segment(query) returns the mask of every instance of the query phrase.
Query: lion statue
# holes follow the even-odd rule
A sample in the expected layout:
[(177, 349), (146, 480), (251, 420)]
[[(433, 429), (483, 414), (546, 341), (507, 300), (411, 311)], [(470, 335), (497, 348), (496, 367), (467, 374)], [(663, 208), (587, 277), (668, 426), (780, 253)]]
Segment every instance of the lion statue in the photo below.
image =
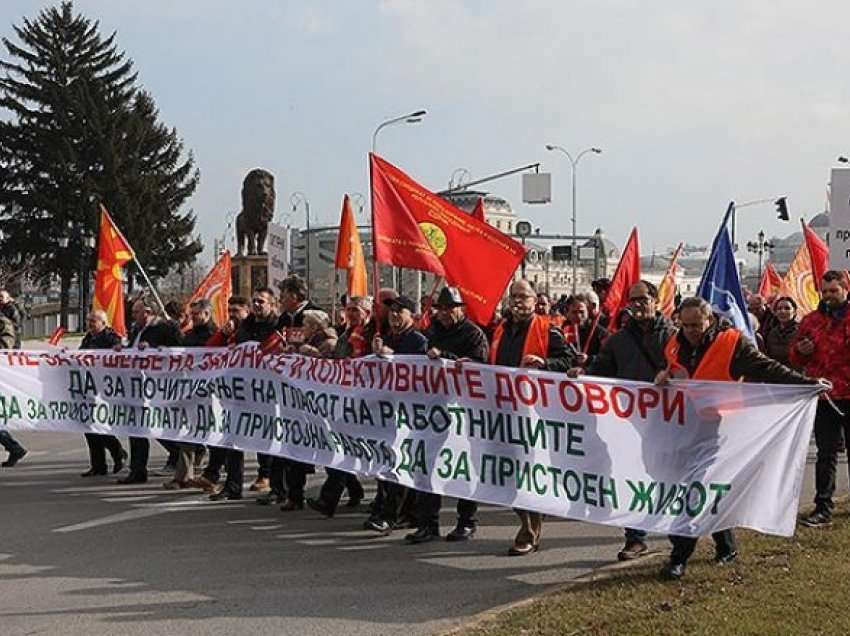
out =
[(266, 255), (265, 244), (268, 232), (268, 224), (272, 221), (274, 214), (275, 199), (274, 176), (266, 170), (258, 168), (249, 172), (244, 179), (241, 193), (242, 199), (242, 210), (236, 217), (237, 250), (238, 255), (242, 256), (247, 245), (247, 255)]

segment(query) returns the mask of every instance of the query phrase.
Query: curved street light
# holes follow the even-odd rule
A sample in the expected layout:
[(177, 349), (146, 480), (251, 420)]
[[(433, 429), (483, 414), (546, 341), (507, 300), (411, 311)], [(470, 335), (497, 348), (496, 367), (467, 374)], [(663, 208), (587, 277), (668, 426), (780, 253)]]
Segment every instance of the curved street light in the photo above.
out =
[(306, 285), (309, 295), (310, 283), (310, 210), (309, 201), (303, 192), (297, 191), (291, 195), (290, 199), (291, 209), (293, 213), (297, 212), (297, 208), (299, 204), (303, 203), (305, 209), (306, 229), (305, 237), (306, 251), (305, 278)]
[(577, 166), (582, 157), (588, 153), (601, 154), (603, 149), (596, 147), (591, 147), (583, 150), (574, 158), (563, 146), (548, 144), (544, 147), (549, 151), (558, 151), (564, 154), (570, 160), (572, 179), (571, 178), (572, 224), (572, 245), (571, 249), (572, 271), (572, 293), (576, 294), (577, 274), (577, 265), (578, 259), (576, 237), (577, 230), (576, 209), (576, 174)]
[(423, 117), (427, 114), (427, 111), (423, 109), (387, 120), (378, 125), (378, 126), (373, 133), (372, 140), (372, 152), (376, 153), (378, 135), (381, 130), (386, 127), (402, 123), (409, 123), (409, 124), (421, 122)]

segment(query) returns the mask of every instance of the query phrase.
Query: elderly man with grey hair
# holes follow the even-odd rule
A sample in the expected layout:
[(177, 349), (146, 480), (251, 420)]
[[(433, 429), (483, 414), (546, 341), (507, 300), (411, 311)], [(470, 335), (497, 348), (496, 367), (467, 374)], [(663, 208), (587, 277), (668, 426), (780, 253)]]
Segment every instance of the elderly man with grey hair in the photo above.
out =
[[(102, 476), (107, 474), (106, 451), (110, 453), (113, 463), (113, 474), (119, 472), (123, 468), (127, 455), (120, 442), (115, 436), (106, 434), (86, 433), (85, 438), (89, 449), (90, 465), (89, 469), (81, 474), (81, 477)], [(87, 316), (87, 331), (82, 341), (80, 349), (85, 350), (112, 349), (117, 345), (121, 345), (121, 337), (109, 326), (107, 314), (102, 310), (92, 310)]]

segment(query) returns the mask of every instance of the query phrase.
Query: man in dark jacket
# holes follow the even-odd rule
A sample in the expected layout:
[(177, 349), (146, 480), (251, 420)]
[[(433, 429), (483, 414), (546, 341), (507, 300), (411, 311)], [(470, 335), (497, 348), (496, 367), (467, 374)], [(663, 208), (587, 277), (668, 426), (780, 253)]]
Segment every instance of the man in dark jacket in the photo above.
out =
[[(181, 345), (181, 336), (175, 324), (157, 317), (153, 305), (148, 299), (140, 298), (133, 303), (131, 312), (133, 321), (128, 339), (131, 347), (141, 351), (151, 347), (176, 347)], [(130, 470), (127, 476), (118, 480), (120, 484), (146, 483), (148, 474), (147, 467), (150, 449), (150, 443), (147, 437), (130, 437)], [(176, 465), (178, 451), (175, 443), (161, 439), (159, 443), (169, 451), (169, 463)]]
[[(237, 331), (240, 325), (248, 316), (250, 312), (250, 302), (245, 297), (233, 296), (228, 299), (228, 321), (210, 337), (204, 345), (208, 347), (222, 347), (235, 344)], [(228, 450), (224, 447), (210, 446), (208, 461), (200, 477), (193, 480), (191, 485), (201, 489), (208, 494), (214, 493), (227, 457)]]
[[(110, 452), (113, 462), (113, 474), (120, 472), (128, 455), (115, 436), (106, 434), (84, 433), (89, 452), (90, 460), (90, 468), (80, 476), (85, 477), (103, 475), (107, 475), (106, 450)], [(82, 341), (80, 349), (85, 350), (110, 350), (121, 344), (121, 337), (112, 329), (108, 325), (108, 318), (105, 312), (101, 310), (93, 310), (87, 317), (87, 332)]]
[[(428, 339), (427, 356), (431, 359), (466, 360), (485, 363), (488, 355), (488, 344), (485, 334), (477, 325), (467, 319), (465, 313), (465, 303), (459, 290), (454, 287), (445, 287), (440, 293), (435, 304), (436, 313), (430, 327), (425, 335)], [(416, 499), (417, 530), (404, 538), (408, 543), (415, 544), (427, 542), (439, 537), (439, 515), (442, 502), (442, 495), (425, 492), (417, 492)], [(457, 503), (457, 512), (458, 518), (456, 526), (446, 537), (446, 541), (464, 541), (473, 537), (477, 528), (477, 502), (459, 499)]]
[[(211, 302), (205, 298), (201, 298), (189, 303), (189, 319), (192, 325), (190, 329), (183, 334), (183, 346), (191, 348), (196, 347), (204, 347), (217, 331), (217, 327), (212, 317), (213, 310)], [(181, 442), (177, 444), (179, 454), (173, 478), (164, 484), (164, 488), (171, 489), (186, 488), (194, 483), (194, 468), (202, 463), (206, 448), (201, 444), (186, 442)]]
[[(575, 355), (567, 347), (561, 330), (553, 326), (547, 317), (535, 314), (536, 294), (532, 285), (522, 278), (510, 286), (508, 312), (504, 320), (495, 328), (489, 354), (489, 362), (496, 365), (542, 369), (553, 371), (566, 371), (575, 364)], [(516, 509), (521, 525), (514, 542), (508, 551), (509, 556), (524, 556), (538, 550), (542, 531), (543, 514)]]
[[(705, 380), (734, 381), (742, 380), (766, 383), (797, 384), (818, 384), (823, 382), (799, 373), (762, 354), (742, 333), (730, 326), (721, 326), (713, 315), (711, 307), (704, 299), (692, 297), (684, 299), (680, 306), (681, 329), (664, 348), (667, 368), (659, 372), (655, 380), (656, 384), (666, 384), (672, 376)], [(669, 562), (664, 567), (661, 573), (664, 578), (679, 579), (684, 575), (686, 565), (697, 544), (697, 538), (671, 535), (670, 540), (673, 546)], [(713, 534), (715, 545), (715, 561), (721, 565), (733, 561), (738, 555), (734, 534), (730, 528)], [(728, 368), (718, 370), (718, 362), (728, 360)], [(704, 362), (716, 363), (703, 366)]]
[[(608, 337), (586, 371), (589, 375), (637, 381), (652, 382), (659, 371), (665, 368), (664, 348), (668, 340), (675, 332), (674, 326), (657, 311), (658, 289), (651, 283), (642, 281), (632, 286), (628, 292), (630, 318), (623, 329)], [(645, 542), (647, 532), (627, 527), (625, 531), (625, 544), (616, 557), (621, 561), (632, 560), (648, 553), (648, 548)], [(579, 370), (571, 370), (570, 375), (576, 376)]]
[[(270, 489), (256, 499), (258, 505), (281, 504), (280, 509), (285, 512), (302, 509), (304, 504), (304, 490), (308, 474), (315, 471), (312, 465), (281, 457), (258, 454), (258, 461), (268, 466)], [(305, 311), (321, 309), (308, 298), (308, 292), (305, 280), (293, 275), (283, 280), (280, 285), (280, 301), (281, 312), (277, 324), (277, 329), (284, 337), (288, 344), (298, 346), (303, 343), (303, 319)], [(358, 499), (362, 498), (362, 486), (357, 482), (360, 492)]]
[[(240, 324), (236, 332), (235, 343), (253, 342), (262, 343), (275, 333), (279, 316), (275, 310), (275, 295), (273, 289), (266, 287), (255, 289), (252, 298), (252, 311)], [(225, 467), (227, 477), (223, 488), (209, 497), (212, 501), (225, 500), (236, 500), (242, 498), (244, 470), (244, 452), (230, 448), (226, 453)], [(268, 466), (260, 462), (257, 478), (251, 488), (253, 490), (268, 490)]]

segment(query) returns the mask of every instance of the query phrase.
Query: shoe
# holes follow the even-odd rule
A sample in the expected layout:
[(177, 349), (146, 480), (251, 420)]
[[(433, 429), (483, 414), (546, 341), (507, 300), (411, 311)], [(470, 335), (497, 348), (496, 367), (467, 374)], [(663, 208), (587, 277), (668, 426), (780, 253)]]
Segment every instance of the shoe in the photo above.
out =
[(523, 543), (515, 543), (508, 551), (508, 556), (524, 556), (530, 554), (539, 550), (539, 544)]
[(477, 529), (475, 525), (458, 524), (457, 526), (446, 535), (446, 542), (452, 542), (469, 541), (475, 534)]
[(738, 556), (738, 550), (733, 550), (733, 551), (721, 553), (716, 553), (714, 561), (717, 565), (725, 565), (730, 563), (735, 560)]
[(325, 502), (321, 499), (316, 499), (308, 498), (306, 501), (307, 505), (313, 510), (329, 518), (333, 517), (335, 511)]
[(6, 461), (2, 462), (0, 466), (8, 468), (13, 467), (24, 457), (29, 453), (26, 449), (22, 449), (18, 451), (14, 451), (10, 452), (8, 457)]
[(224, 488), (208, 497), (212, 501), (235, 500), (241, 500), (243, 497), (242, 493), (233, 492), (227, 488)]
[(184, 489), (188, 487), (188, 482), (175, 480), (172, 480), (167, 482), (163, 483), (163, 488), (167, 490), (175, 490)]
[(173, 475), (176, 471), (176, 466), (169, 464), (165, 464), (161, 469), (153, 472), (152, 474), (155, 476), (164, 477), (168, 477)]
[(206, 493), (211, 494), (215, 491), (216, 485), (212, 481), (202, 476), (191, 480), (190, 479), (189, 486), (194, 488), (198, 488), (202, 490)]
[(280, 507), (280, 511), (287, 512), (299, 510), (304, 510), (304, 502), (287, 498), (286, 498)]
[(618, 561), (628, 561), (637, 559), (645, 555), (649, 552), (647, 545), (642, 541), (635, 539), (627, 539), (623, 548), (618, 552), (617, 557)]
[(822, 509), (820, 510), (816, 509), (813, 513), (806, 517), (800, 519), (800, 523), (809, 527), (823, 527), (832, 525), (832, 514), (827, 510)]
[(102, 476), (106, 475), (107, 473), (106, 469), (97, 469), (92, 468), (80, 474), (81, 477)]
[(393, 531), (393, 526), (388, 522), (378, 518), (368, 518), (363, 525), (364, 529), (376, 532), (380, 534), (388, 535)]
[(128, 458), (128, 453), (122, 448), (120, 453), (117, 457), (113, 457), (113, 468), (112, 473), (115, 474), (119, 473), (124, 467), (125, 462)]
[(661, 578), (668, 580), (676, 580), (680, 579), (684, 576), (686, 567), (684, 563), (678, 563), (670, 561), (663, 567), (660, 573)]
[(123, 485), (136, 484), (142, 484), (147, 482), (147, 475), (135, 473), (130, 472), (127, 476), (118, 479), (116, 483)]
[(270, 490), (270, 482), (268, 478), (260, 478), (258, 477), (253, 484), (249, 488), (250, 491), (263, 492)]
[(415, 532), (407, 534), (404, 538), (407, 543), (412, 544), (419, 544), (429, 542), (440, 538), (439, 532), (429, 528), (418, 528)]
[(258, 495), (255, 500), (257, 505), (261, 505), (265, 506), (275, 504), (280, 504), (284, 501), (285, 497), (282, 495), (271, 490)]

